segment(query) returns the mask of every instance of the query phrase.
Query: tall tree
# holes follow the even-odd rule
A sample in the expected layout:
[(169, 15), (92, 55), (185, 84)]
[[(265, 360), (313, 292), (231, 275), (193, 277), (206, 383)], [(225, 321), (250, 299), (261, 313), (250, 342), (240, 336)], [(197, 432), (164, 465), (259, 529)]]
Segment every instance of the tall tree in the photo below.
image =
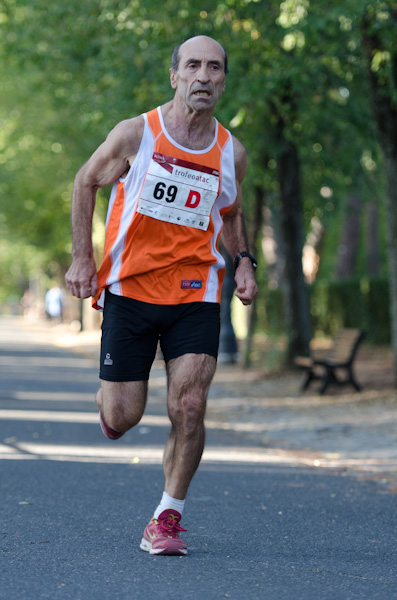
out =
[[(285, 134), (285, 124), (282, 116), (278, 115), (277, 122), (278, 152), (278, 170), (279, 176), (281, 227), (284, 239), (285, 259), (285, 299), (288, 342), (287, 353), (287, 362), (292, 365), (294, 357), (298, 355), (308, 355), (311, 336), (310, 306), (308, 289), (304, 278), (302, 261), (304, 240), (303, 217), (303, 203), (301, 185), (301, 173), (300, 162), (297, 147)], [(293, 98), (289, 96), (286, 101), (294, 106)]]
[(392, 328), (392, 341), (394, 352), (394, 361), (395, 381), (397, 386), (397, 10), (395, 3), (383, 2), (375, 2), (367, 5), (366, 10), (362, 17), (362, 33), (363, 47), (366, 54), (371, 91), (372, 107), (377, 127), (380, 144), (383, 150), (386, 179), (386, 197), (388, 232), (388, 251)]
[(355, 272), (358, 249), (359, 241), (360, 221), (360, 217), (362, 205), (360, 197), (356, 194), (352, 194), (349, 199), (343, 225), (340, 242), (338, 250), (336, 269), (336, 279), (345, 279), (354, 276)]

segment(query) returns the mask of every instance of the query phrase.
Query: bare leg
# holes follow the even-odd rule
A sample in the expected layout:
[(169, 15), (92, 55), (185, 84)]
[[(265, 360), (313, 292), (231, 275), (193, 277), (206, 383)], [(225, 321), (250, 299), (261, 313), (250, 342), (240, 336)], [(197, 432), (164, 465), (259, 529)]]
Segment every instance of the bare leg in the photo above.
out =
[(98, 407), (108, 426), (118, 432), (125, 432), (134, 426), (138, 424), (142, 417), (146, 405), (148, 384), (147, 381), (112, 382), (101, 380), (101, 387), (97, 393), (96, 400)]
[(165, 479), (165, 490), (172, 498), (184, 499), (191, 481), (199, 465), (204, 447), (205, 436), (204, 419), (208, 392), (216, 367), (216, 358), (205, 354), (187, 354), (167, 362), (168, 386), (168, 411), (171, 422), (171, 431), (164, 452), (163, 464)]

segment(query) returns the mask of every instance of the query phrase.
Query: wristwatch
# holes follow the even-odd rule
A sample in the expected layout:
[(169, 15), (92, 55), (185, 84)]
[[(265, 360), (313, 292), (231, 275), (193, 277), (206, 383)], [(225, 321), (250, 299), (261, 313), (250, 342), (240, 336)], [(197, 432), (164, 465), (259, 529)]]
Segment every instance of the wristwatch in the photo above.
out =
[(241, 259), (245, 257), (248, 257), (251, 261), (254, 272), (255, 271), (257, 267), (257, 261), (254, 256), (252, 256), (249, 252), (245, 251), (238, 253), (234, 259), (234, 272), (236, 272), (238, 266)]

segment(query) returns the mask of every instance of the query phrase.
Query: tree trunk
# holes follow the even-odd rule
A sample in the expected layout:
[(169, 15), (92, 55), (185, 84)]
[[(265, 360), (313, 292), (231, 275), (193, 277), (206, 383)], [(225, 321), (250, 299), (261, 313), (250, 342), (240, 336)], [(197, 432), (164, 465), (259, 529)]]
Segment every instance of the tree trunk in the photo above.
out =
[(234, 269), (233, 260), (229, 255), (221, 243), (220, 248), (226, 263), (226, 271), (221, 293), (220, 322), (221, 320), (218, 361), (224, 364), (232, 364), (238, 361), (238, 349), (237, 342), (231, 318), (231, 303), (236, 285), (234, 279)]
[(311, 336), (311, 327), (310, 306), (308, 289), (305, 282), (302, 264), (303, 243), (304, 239), (302, 218), (303, 210), (303, 205), (301, 197), (300, 172), (300, 164), (297, 150), (294, 144), (285, 137), (283, 120), (279, 117), (278, 126), (278, 131), (281, 150), (278, 160), (278, 169), (280, 188), (281, 216), (281, 226), (283, 234), (285, 251), (285, 293), (286, 315), (288, 340), (287, 357), (288, 364), (293, 365), (293, 358), (297, 355), (308, 355)]
[[(395, 384), (397, 388), (397, 147), (394, 155), (385, 156), (386, 186), (386, 201), (388, 228), (387, 232), (388, 236), (388, 258), (389, 276), (390, 298), (390, 310), (392, 330), (392, 344), (394, 356), (394, 370)], [(397, 125), (397, 113), (395, 117)]]
[[(393, 98), (397, 84), (397, 54), (391, 55), (392, 67), (392, 74), (388, 77), (381, 71), (375, 72), (371, 67), (372, 60), (376, 51), (389, 51), (389, 48), (384, 46), (379, 30), (374, 28), (369, 15), (364, 15), (362, 22), (362, 38), (364, 51), (367, 59), (373, 112), (377, 126), (378, 135), (384, 158), (386, 181), (386, 199), (388, 243), (387, 247), (388, 255), (390, 295), (390, 308), (392, 327), (392, 341), (394, 356), (394, 365), (395, 383), (397, 387), (397, 108)], [(390, 9), (390, 18), (397, 24), (397, 9)]]
[(360, 218), (361, 200), (355, 193), (349, 199), (346, 217), (345, 215), (344, 225), (338, 250), (337, 262), (335, 275), (337, 279), (345, 279), (351, 277), (355, 274), (359, 239)]
[(379, 276), (380, 268), (379, 245), (378, 224), (379, 220), (378, 215), (378, 205), (373, 201), (368, 204), (368, 243), (367, 247), (368, 265), (368, 272), (371, 277), (375, 277)]
[[(255, 186), (255, 201), (252, 225), (249, 230), (248, 238), (249, 248), (257, 255), (258, 241), (259, 235), (262, 229), (263, 219), (264, 195), (264, 189), (260, 186)], [(247, 333), (244, 356), (244, 364), (245, 368), (249, 368), (251, 365), (251, 356), (254, 334), (257, 321), (257, 317), (256, 300), (248, 307)]]

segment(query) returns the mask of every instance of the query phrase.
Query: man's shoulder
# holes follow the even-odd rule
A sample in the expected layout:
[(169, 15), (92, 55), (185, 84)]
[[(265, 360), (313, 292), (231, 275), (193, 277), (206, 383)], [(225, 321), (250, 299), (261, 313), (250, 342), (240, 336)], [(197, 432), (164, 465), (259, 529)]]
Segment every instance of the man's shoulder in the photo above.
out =
[(235, 164), (236, 168), (246, 170), (247, 158), (247, 153), (245, 148), (243, 144), (234, 136), (232, 136), (233, 143), (234, 159)]
[(239, 139), (232, 134), (224, 125), (218, 121), (219, 128), (222, 128), (225, 133), (229, 136), (232, 141), (233, 145), (233, 149), (235, 160), (238, 162), (246, 160), (246, 150), (243, 144), (239, 140)]
[(238, 138), (233, 135), (232, 134), (233, 145), (235, 154), (242, 155), (240, 156), (246, 155), (246, 150), (244, 146), (240, 141)]
[(142, 114), (131, 118), (125, 119), (121, 121), (114, 127), (113, 132), (121, 136), (126, 135), (142, 135), (144, 130), (145, 120), (144, 116)]
[(134, 152), (140, 143), (144, 132), (145, 120), (143, 115), (139, 115), (139, 116), (123, 120), (117, 123), (115, 126), (110, 132), (107, 139), (107, 143), (118, 151), (121, 150), (124, 155), (126, 151), (128, 155), (131, 151)]
[(247, 154), (246, 150), (244, 146), (235, 136), (231, 135), (233, 146), (233, 150), (234, 162), (236, 177), (239, 181), (243, 180), (245, 176), (247, 168)]

